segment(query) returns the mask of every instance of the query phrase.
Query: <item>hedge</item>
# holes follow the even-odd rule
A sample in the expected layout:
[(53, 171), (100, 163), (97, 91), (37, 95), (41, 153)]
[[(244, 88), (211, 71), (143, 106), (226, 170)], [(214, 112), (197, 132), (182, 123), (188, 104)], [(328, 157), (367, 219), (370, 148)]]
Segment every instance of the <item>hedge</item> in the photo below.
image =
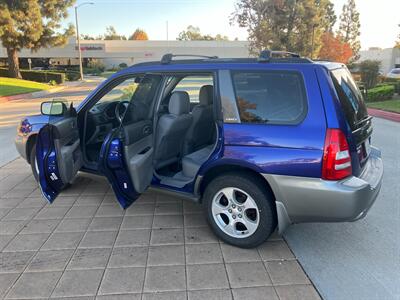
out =
[(57, 73), (61, 73), (66, 75), (65, 76), (66, 80), (71, 81), (76, 81), (80, 79), (80, 73), (79, 71), (63, 70), (56, 70)]
[[(52, 72), (44, 71), (36, 71), (24, 70), (20, 70), (21, 75), (23, 79), (38, 82), (47, 83), (55, 81), (58, 85), (65, 82), (65, 74), (61, 73)], [(9, 74), (8, 69), (2, 68), (0, 68), (0, 76), (5, 77), (10, 77)]]
[(368, 90), (367, 93), (367, 101), (370, 102), (382, 101), (391, 99), (393, 96), (395, 91), (395, 87), (392, 85), (382, 85)]
[(386, 78), (383, 80), (384, 84), (389, 84), (394, 86), (395, 88), (395, 92), (399, 94), (400, 94), (400, 79), (390, 78)]

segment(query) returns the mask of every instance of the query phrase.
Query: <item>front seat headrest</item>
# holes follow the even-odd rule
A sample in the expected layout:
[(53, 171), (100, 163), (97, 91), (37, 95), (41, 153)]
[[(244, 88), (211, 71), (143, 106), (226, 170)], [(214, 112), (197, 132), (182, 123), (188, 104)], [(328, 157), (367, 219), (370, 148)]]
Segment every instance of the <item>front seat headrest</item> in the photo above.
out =
[(199, 94), (199, 99), (200, 105), (204, 105), (207, 106), (211, 104), (212, 104), (213, 98), (213, 86), (211, 85), (205, 85), (201, 87)]
[(170, 114), (177, 115), (188, 114), (190, 111), (190, 103), (189, 94), (185, 91), (174, 91), (171, 96), (169, 102), (168, 109)]

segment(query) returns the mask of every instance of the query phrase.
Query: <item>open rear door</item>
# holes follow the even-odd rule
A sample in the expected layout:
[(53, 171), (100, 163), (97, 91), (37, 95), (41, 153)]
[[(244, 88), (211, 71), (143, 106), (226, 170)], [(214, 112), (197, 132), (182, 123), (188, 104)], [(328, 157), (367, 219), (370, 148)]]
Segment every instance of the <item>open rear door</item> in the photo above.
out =
[(39, 184), (43, 195), (51, 204), (63, 188), (74, 179), (83, 163), (82, 152), (80, 146), (80, 140), (76, 112), (72, 105), (69, 109), (66, 104), (60, 101), (55, 101), (42, 103), (41, 108), (42, 114), (49, 116), (48, 123), (40, 129), (37, 137), (36, 150), (36, 157), (39, 173)]
[(161, 75), (139, 75), (134, 78), (130, 78), (114, 88), (111, 92), (115, 94), (121, 92), (121, 99), (116, 111), (121, 111), (120, 122), (120, 126), (109, 134), (105, 139), (101, 149), (99, 162), (100, 170), (108, 179), (122, 208), (126, 209), (147, 189), (151, 182), (153, 175), (153, 113), (152, 108), (157, 96), (162, 79)]

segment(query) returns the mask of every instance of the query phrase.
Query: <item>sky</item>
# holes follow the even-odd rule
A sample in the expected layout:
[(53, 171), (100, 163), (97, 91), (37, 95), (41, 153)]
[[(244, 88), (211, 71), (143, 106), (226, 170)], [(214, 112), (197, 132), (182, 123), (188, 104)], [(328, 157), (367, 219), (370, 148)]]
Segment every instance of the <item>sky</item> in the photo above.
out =
[[(145, 30), (151, 40), (167, 40), (167, 21), (168, 23), (168, 36), (169, 40), (175, 40), (179, 33), (189, 25), (198, 26), (202, 33), (214, 35), (219, 34), (226, 35), (231, 39), (247, 40), (247, 30), (236, 25), (230, 25), (230, 16), (234, 9), (235, 0), (114, 0), (89, 0), (95, 4), (80, 6), (78, 12), (80, 33), (95, 36), (105, 33), (107, 26), (113, 25), (118, 33), (128, 36), (138, 27)], [(356, 4), (360, 13), (361, 29), (360, 41), (362, 49), (367, 49), (371, 47), (392, 47), (400, 31), (400, 0), (356, 0)], [(331, 0), (335, 6), (336, 15), (340, 15), (343, 5), (348, 0)], [(64, 23), (75, 23), (74, 9), (70, 8), (68, 17)], [(87, 0), (78, 0), (77, 5), (87, 2)]]

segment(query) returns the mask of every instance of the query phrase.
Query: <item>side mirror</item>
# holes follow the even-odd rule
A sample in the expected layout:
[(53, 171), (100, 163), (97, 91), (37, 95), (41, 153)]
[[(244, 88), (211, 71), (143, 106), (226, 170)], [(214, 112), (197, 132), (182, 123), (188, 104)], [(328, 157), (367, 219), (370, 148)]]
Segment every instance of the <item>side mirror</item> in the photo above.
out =
[(47, 101), (42, 103), (41, 104), (41, 114), (45, 115), (54, 116), (58, 116), (62, 115), (67, 111), (67, 107), (64, 102), (58, 101)]

